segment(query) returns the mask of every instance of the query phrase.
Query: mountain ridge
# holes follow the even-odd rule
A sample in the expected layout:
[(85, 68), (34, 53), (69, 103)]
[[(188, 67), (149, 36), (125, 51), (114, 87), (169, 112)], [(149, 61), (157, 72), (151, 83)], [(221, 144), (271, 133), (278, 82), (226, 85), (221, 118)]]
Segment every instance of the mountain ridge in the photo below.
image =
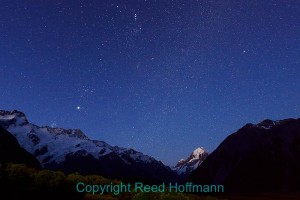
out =
[(156, 182), (176, 180), (179, 178), (176, 173), (166, 166), (160, 161), (155, 160), (153, 157), (145, 155), (140, 152), (130, 149), (116, 146), (112, 146), (103, 141), (89, 139), (80, 129), (72, 129), (54, 128), (47, 126), (38, 126), (29, 122), (24, 113), (16, 110), (10, 111), (0, 110), (0, 125), (15, 136), (21, 146), (36, 157), (44, 168), (52, 170), (61, 170), (67, 173), (78, 172), (85, 175), (92, 174), (102, 175), (111, 178), (116, 178), (128, 180), (142, 180), (152, 182)]
[(224, 185), (226, 192), (239, 193), (268, 192), (300, 192), (300, 185), (299, 187), (300, 178), (300, 118), (296, 119), (289, 118), (282, 120), (264, 120), (257, 124), (247, 124), (234, 133), (230, 134), (207, 158), (196, 170), (192, 172), (188, 180), (198, 184), (207, 184)]

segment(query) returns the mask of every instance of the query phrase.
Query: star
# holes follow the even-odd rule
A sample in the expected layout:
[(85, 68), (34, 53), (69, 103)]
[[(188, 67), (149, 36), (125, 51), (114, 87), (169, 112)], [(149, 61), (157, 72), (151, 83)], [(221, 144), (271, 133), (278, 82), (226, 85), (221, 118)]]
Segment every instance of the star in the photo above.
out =
[[(80, 1), (78, 5), (63, 2), (45, 7), (41, 4), (31, 6), (27, 3), (2, 6), (0, 23), (1, 31), (0, 44), (7, 49), (1, 52), (0, 75), (2, 82), (7, 83), (7, 87), (0, 87), (1, 107), (28, 111), (37, 124), (48, 124), (54, 127), (87, 128), (86, 134), (93, 139), (106, 140), (116, 145), (133, 147), (159, 157), (165, 162), (175, 162), (178, 155), (189, 154), (192, 149), (178, 148), (173, 151), (163, 151), (153, 147), (156, 142), (157, 146), (178, 145), (183, 146), (187, 144), (206, 146), (212, 150), (229, 134), (245, 123), (256, 122), (269, 116), (275, 119), (280, 119), (298, 116), (300, 105), (297, 101), (300, 97), (300, 79), (300, 59), (296, 52), (298, 37), (294, 33), (298, 32), (300, 12), (296, 12), (298, 5), (291, 7), (280, 1), (276, 1), (277, 5), (257, 1), (254, 5), (225, 4), (219, 9), (207, 3), (194, 2), (190, 6), (178, 1), (158, 5), (148, 0), (142, 0), (137, 3), (126, 1)], [(261, 12), (260, 6), (273, 12), (279, 14), (275, 17), (268, 12)], [(247, 6), (251, 6), (251, 12), (239, 12)], [(220, 134), (220, 137), (209, 137), (204, 133)], [(24, 12), (26, 12), (26, 21), (33, 26), (24, 26)], [(194, 137), (206, 137), (208, 140), (195, 141)], [(38, 91), (33, 103), (27, 104), (32, 101), (32, 93)], [(46, 11), (38, 13), (40, 20), (36, 21), (36, 13), (40, 10)], [(18, 89), (23, 89), (22, 98), (14, 98), (20, 96)], [(291, 96), (287, 105), (284, 96)], [(56, 98), (49, 98), (49, 93), (54, 94)], [(250, 96), (244, 91), (250, 91)]]

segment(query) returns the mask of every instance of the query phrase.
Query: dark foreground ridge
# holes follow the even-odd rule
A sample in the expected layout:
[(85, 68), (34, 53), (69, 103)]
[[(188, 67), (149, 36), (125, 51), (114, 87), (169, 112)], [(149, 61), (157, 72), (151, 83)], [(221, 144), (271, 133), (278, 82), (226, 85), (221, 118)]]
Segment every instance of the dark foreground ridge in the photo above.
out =
[(20, 146), (16, 138), (7, 131), (0, 126), (0, 164), (2, 165), (6, 163), (21, 163), (25, 164), (29, 167), (39, 168), (40, 170), (41, 166), (36, 158)]
[(279, 121), (266, 120), (256, 125), (248, 124), (226, 138), (215, 151), (210, 154), (207, 158), (189, 177), (189, 181), (200, 184), (209, 184), (224, 185), (225, 192), (234, 193), (244, 193), (281, 192), (285, 193), (300, 192), (300, 119), (288, 119)]

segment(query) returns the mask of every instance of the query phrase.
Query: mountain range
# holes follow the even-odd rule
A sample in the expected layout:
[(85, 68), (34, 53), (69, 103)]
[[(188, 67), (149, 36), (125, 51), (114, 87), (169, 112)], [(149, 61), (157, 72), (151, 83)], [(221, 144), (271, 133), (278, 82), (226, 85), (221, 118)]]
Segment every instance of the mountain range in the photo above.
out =
[(187, 159), (181, 159), (173, 169), (167, 166), (151, 157), (129, 148), (124, 148), (110, 145), (102, 141), (89, 139), (80, 129), (70, 129), (54, 128), (47, 126), (40, 127), (29, 122), (24, 113), (17, 111), (6, 111), (0, 110), (0, 163), (7, 162), (25, 163), (36, 168), (41, 168), (62, 171), (66, 173), (78, 172), (83, 175), (101, 175), (106, 177), (126, 181), (140, 181), (146, 183), (157, 183), (182, 181), (186, 178), (189, 183), (205, 185), (223, 185), (227, 193), (245, 193), (250, 194), (279, 192), (288, 193), (300, 193), (300, 119), (270, 120), (265, 120), (257, 124), (247, 124), (234, 133), (230, 135), (210, 154), (202, 147), (195, 149)]
[(53, 170), (59, 170), (68, 173), (77, 172), (84, 175), (92, 175), (90, 174), (101, 175), (110, 178), (114, 178), (127, 181), (140, 181), (152, 183), (159, 183), (179, 180), (179, 176), (169, 167), (151, 157), (129, 148), (124, 148), (110, 145), (102, 141), (94, 140), (89, 139), (80, 129), (70, 129), (54, 128), (47, 126), (40, 127), (29, 122), (24, 113), (16, 110), (10, 111), (0, 110), (0, 125), (14, 136), (23, 148), (37, 158), (43, 168)]

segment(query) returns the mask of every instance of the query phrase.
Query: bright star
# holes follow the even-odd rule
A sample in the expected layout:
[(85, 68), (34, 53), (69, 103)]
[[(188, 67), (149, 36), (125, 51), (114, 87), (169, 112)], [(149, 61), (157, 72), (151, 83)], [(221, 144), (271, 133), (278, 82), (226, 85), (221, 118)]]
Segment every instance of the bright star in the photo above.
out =
[(77, 106), (76, 109), (79, 110), (82, 108), (79, 106)]

